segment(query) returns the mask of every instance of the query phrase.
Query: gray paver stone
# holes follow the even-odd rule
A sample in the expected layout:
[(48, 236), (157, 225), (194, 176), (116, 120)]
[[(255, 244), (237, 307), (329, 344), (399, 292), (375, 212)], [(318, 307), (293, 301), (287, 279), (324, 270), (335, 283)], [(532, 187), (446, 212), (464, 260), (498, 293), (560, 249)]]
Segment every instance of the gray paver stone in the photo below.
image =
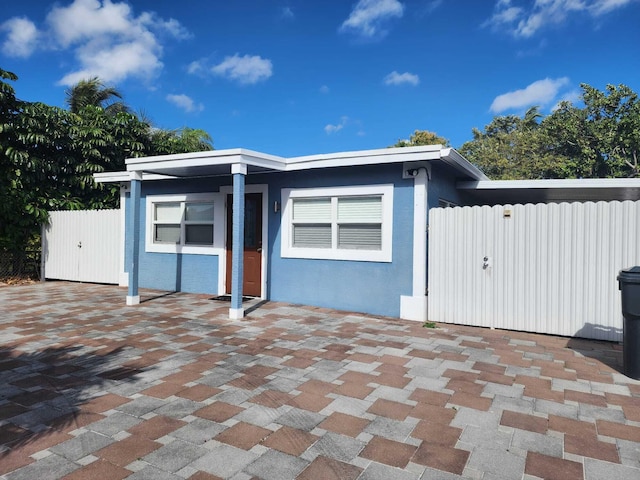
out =
[(358, 480), (418, 480), (421, 475), (410, 472), (375, 462), (371, 462), (358, 478)]
[(56, 480), (76, 470), (80, 466), (62, 457), (54, 454), (6, 475), (6, 480)]
[(184, 440), (197, 445), (200, 445), (208, 441), (226, 429), (227, 427), (213, 421), (198, 418), (187, 425), (169, 433), (170, 436)]
[(148, 466), (140, 470), (127, 477), (127, 480), (184, 480), (178, 476), (168, 472), (164, 471), (152, 466)]
[(117, 407), (117, 410), (135, 416), (140, 417), (166, 404), (162, 399), (145, 396), (141, 396), (132, 401)]
[(70, 460), (74, 461), (79, 459), (114, 442), (112, 438), (93, 432), (89, 431), (69, 440), (49, 448), (49, 450)]
[(188, 399), (180, 398), (169, 403), (165, 403), (165, 405), (155, 410), (155, 413), (174, 418), (179, 419), (191, 414), (197, 410), (203, 407), (203, 403), (196, 402)]
[(549, 456), (562, 458), (563, 454), (563, 442), (561, 438), (554, 437), (547, 435), (518, 429), (514, 429), (512, 441), (512, 446), (523, 450), (534, 451)]
[(294, 479), (308, 464), (308, 462), (300, 458), (270, 449), (268, 452), (261, 456), (243, 470), (262, 479), (271, 480)]
[(140, 418), (120, 412), (115, 412), (107, 417), (91, 424), (86, 427), (88, 429), (108, 436), (112, 436), (121, 431), (125, 431), (143, 421)]
[(156, 467), (164, 471), (175, 472), (210, 452), (206, 448), (189, 443), (182, 440), (178, 439), (162, 447), (143, 457), (143, 460)]
[(276, 422), (282, 425), (285, 425), (302, 430), (309, 431), (314, 430), (312, 429), (326, 418), (326, 416), (320, 414), (303, 410), (297, 408), (293, 408), (276, 419)]
[(420, 420), (409, 417), (404, 421), (400, 421), (379, 416), (377, 416), (370, 424), (365, 427), (364, 432), (402, 442), (406, 440), (417, 424)]
[(590, 458), (584, 458), (584, 468), (585, 480), (615, 479), (618, 480), (637, 480), (640, 476), (640, 468), (634, 468), (602, 461)]
[(259, 457), (255, 454), (226, 444), (221, 444), (213, 449), (208, 453), (188, 466), (224, 478), (229, 478)]
[(357, 456), (366, 445), (364, 442), (342, 435), (330, 432), (326, 434), (301, 456), (309, 461), (313, 460), (320, 455), (345, 462), (349, 462)]

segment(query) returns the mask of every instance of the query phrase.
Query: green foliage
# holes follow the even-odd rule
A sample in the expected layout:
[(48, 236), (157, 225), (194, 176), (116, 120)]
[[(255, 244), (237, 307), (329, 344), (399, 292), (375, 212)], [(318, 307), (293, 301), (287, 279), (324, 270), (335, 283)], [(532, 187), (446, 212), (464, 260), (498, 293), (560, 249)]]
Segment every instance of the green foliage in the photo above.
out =
[(211, 137), (205, 131), (186, 128), (176, 131), (169, 131), (153, 128), (149, 122), (133, 114), (119, 102), (106, 104), (111, 98), (122, 98), (114, 89), (106, 87), (96, 78), (81, 82), (67, 92), (70, 111), (38, 102), (32, 103), (18, 100), (10, 83), (17, 80), (17, 75), (0, 69), (0, 248), (11, 250), (20, 249), (39, 233), (39, 226), (47, 220), (48, 211), (66, 209), (96, 209), (118, 207), (119, 186), (96, 184), (93, 179), (93, 173), (124, 170), (126, 158), (161, 154), (180, 153), (213, 149)]
[(413, 134), (411, 135), (409, 140), (399, 140), (391, 147), (405, 147), (429, 145), (441, 145), (445, 147), (449, 147), (450, 143), (448, 139), (438, 136), (436, 133), (425, 130), (415, 130)]
[(640, 177), (638, 161), (640, 145), (640, 103), (637, 96), (629, 87), (608, 85), (605, 92), (582, 83), (582, 108), (565, 101), (549, 116), (543, 117), (536, 106), (532, 108), (521, 118), (513, 115), (495, 117), (483, 132), (473, 128), (473, 140), (464, 144), (460, 149), (461, 153), (493, 179), (593, 178), (616, 177)]

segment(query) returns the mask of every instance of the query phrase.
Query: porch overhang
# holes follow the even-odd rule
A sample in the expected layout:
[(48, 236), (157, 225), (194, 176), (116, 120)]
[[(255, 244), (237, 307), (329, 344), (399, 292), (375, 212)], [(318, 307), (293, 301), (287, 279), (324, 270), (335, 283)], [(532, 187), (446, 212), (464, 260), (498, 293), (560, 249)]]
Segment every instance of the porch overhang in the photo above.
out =
[(635, 201), (640, 199), (640, 178), (618, 178), (616, 179), (554, 179), (532, 180), (483, 180), (458, 182), (457, 187), (471, 197), (478, 204), (490, 205), (503, 204), (548, 203), (599, 201), (621, 201), (630, 200)]

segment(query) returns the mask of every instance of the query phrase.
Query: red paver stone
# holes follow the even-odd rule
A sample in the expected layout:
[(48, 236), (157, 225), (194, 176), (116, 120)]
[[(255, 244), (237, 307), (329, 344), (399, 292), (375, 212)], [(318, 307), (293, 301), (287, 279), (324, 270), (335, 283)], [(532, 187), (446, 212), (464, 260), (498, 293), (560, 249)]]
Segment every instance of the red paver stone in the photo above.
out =
[(125, 439), (114, 443), (94, 453), (93, 455), (100, 457), (116, 465), (123, 467), (163, 446), (163, 445), (140, 435), (132, 435)]
[(184, 389), (185, 387), (176, 383), (162, 382), (162, 383), (146, 389), (139, 393), (157, 398), (164, 399), (171, 396), (176, 394)]
[(337, 386), (330, 383), (312, 379), (297, 387), (297, 390), (314, 394), (324, 396), (333, 391)]
[(428, 404), (419, 403), (415, 406), (410, 414), (411, 417), (417, 418), (445, 425), (447, 425), (452, 421), (456, 414), (456, 410), (452, 408), (441, 407)]
[(407, 465), (416, 450), (415, 446), (399, 442), (376, 436), (369, 442), (360, 454), (361, 457), (365, 458), (396, 467), (403, 468)]
[(504, 375), (506, 368), (505, 366), (501, 365), (478, 361), (474, 363), (473, 369), (478, 370), (482, 372)]
[(267, 407), (274, 408), (279, 408), (279, 407), (287, 404), (294, 397), (291, 395), (283, 392), (272, 390), (266, 390), (261, 393), (249, 399), (248, 401), (254, 403), (262, 405)]
[(474, 395), (480, 395), (484, 389), (484, 385), (470, 381), (465, 380), (456, 378), (451, 380), (447, 383), (446, 388), (455, 392), (465, 392)]
[(640, 443), (640, 427), (628, 425), (602, 420), (596, 420), (596, 425), (598, 434), (602, 435)]
[(227, 429), (215, 437), (215, 440), (246, 450), (248, 450), (262, 441), (272, 433), (273, 431), (263, 428), (243, 422), (240, 422)]
[(186, 422), (160, 415), (159, 415), (140, 423), (127, 430), (132, 434), (141, 436), (153, 440), (157, 439), (186, 425)]
[(176, 373), (166, 376), (161, 379), (163, 382), (167, 382), (176, 383), (180, 385), (184, 385), (184, 384), (198, 380), (202, 376), (198, 373), (193, 371), (181, 371)]
[(215, 395), (222, 392), (222, 390), (218, 388), (212, 387), (205, 385), (199, 384), (191, 387), (186, 388), (178, 393), (177, 392), (177, 396), (195, 401), (200, 402), (214, 396)]
[(611, 443), (602, 442), (590, 437), (579, 437), (571, 435), (565, 435), (564, 440), (564, 450), (569, 453), (594, 458), (613, 463), (620, 463), (620, 461), (616, 445)]
[(341, 395), (350, 397), (354, 398), (363, 399), (373, 392), (375, 389), (359, 383), (351, 382), (345, 382), (345, 383), (335, 388), (334, 393)]
[(454, 447), (456, 444), (462, 432), (462, 429), (445, 425), (441, 423), (433, 422), (422, 420), (416, 426), (411, 434), (411, 437), (424, 440), (430, 443)]
[(393, 401), (382, 399), (377, 399), (374, 403), (367, 411), (377, 415), (398, 420), (405, 420), (407, 416), (411, 413), (414, 407), (413, 406)]
[(244, 375), (231, 381), (228, 384), (232, 386), (246, 390), (254, 390), (258, 388), (268, 382), (264, 377), (252, 375)]
[(525, 474), (531, 475), (542, 478), (546, 480), (583, 480), (583, 468), (582, 464), (576, 462), (549, 456), (530, 451), (527, 455), (525, 466)]
[(490, 407), (492, 403), (491, 399), (472, 394), (465, 392), (455, 392), (452, 396), (448, 403), (450, 403), (471, 408), (478, 410), (487, 411)]
[(317, 426), (323, 429), (353, 437), (357, 437), (371, 421), (363, 418), (353, 416), (339, 412), (335, 412)]
[(31, 434), (31, 431), (10, 423), (0, 426), (0, 445), (6, 445), (8, 446), (17, 441)]
[(86, 466), (82, 467), (68, 475), (61, 478), (64, 480), (93, 480), (98, 479), (121, 480), (132, 474), (130, 471), (106, 461), (100, 459)]
[(502, 415), (500, 423), (502, 425), (538, 433), (547, 433), (548, 420), (544, 418), (512, 411), (505, 410)]
[(548, 418), (549, 422), (547, 427), (551, 430), (563, 432), (566, 434), (577, 436), (586, 436), (596, 438), (596, 427), (594, 423), (567, 418), (550, 414)]
[(194, 412), (193, 415), (203, 418), (221, 423), (233, 417), (244, 410), (243, 408), (223, 402), (215, 402)]
[(424, 403), (432, 405), (444, 407), (448, 402), (451, 395), (444, 393), (427, 390), (425, 389), (418, 388), (414, 390), (409, 399), (420, 403)]
[(310, 446), (318, 440), (318, 437), (307, 432), (286, 426), (284, 426), (267, 437), (262, 443), (266, 446), (294, 456), (298, 456), (304, 452)]
[(100, 397), (95, 398), (80, 406), (80, 410), (83, 411), (97, 413), (101, 413), (115, 408), (131, 401), (131, 399), (114, 394), (109, 393)]
[(592, 394), (571, 390), (565, 389), (565, 401), (570, 401), (589, 404), (607, 408), (607, 402), (605, 396)]
[(387, 373), (383, 373), (376, 378), (375, 383), (396, 388), (404, 388), (411, 380), (410, 378), (393, 374)]
[(640, 422), (640, 398), (638, 401), (638, 406), (623, 406), (622, 408), (626, 419), (630, 421)]
[(291, 358), (280, 365), (296, 368), (305, 369), (318, 362), (315, 360), (304, 358)]
[(322, 456), (318, 456), (312, 463), (295, 478), (298, 480), (354, 480), (358, 478), (362, 471), (359, 467)]
[(461, 476), (464, 469), (470, 453), (467, 451), (454, 448), (448, 446), (431, 443), (427, 441), (423, 441), (419, 448), (416, 451), (411, 461), (418, 464), (427, 466), (436, 469), (453, 473)]
[(288, 403), (290, 405), (304, 410), (308, 410), (314, 412), (318, 412), (324, 408), (328, 405), (333, 402), (334, 399), (328, 398), (323, 396), (317, 395), (310, 393), (303, 392), (303, 393), (291, 399)]

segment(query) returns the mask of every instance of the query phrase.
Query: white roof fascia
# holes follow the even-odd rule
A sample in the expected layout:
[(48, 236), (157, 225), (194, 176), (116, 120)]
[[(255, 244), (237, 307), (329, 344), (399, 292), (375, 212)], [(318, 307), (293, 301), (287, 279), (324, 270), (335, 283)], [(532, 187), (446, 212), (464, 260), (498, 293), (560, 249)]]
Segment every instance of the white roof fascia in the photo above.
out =
[(640, 188), (640, 178), (597, 178), (593, 179), (550, 179), (528, 180), (493, 180), (462, 182), (458, 182), (457, 187), (461, 189), (480, 190), (522, 189), (572, 189), (603, 188)]
[(173, 168), (180, 168), (202, 166), (224, 165), (236, 163), (242, 163), (269, 168), (273, 168), (282, 169), (286, 160), (280, 157), (261, 153), (245, 149), (229, 149), (227, 150), (215, 150), (203, 152), (197, 152), (169, 155), (165, 155), (146, 157), (130, 158), (125, 161), (128, 171), (134, 171)]
[[(97, 173), (93, 174), (94, 181), (97, 183), (107, 183), (128, 182), (131, 180), (131, 176), (130, 172), (126, 171), (120, 171), (116, 172), (105, 172)], [(175, 176), (160, 174), (155, 174), (143, 173), (143, 180), (160, 180), (173, 179), (180, 178)]]
[(482, 171), (472, 164), (453, 148), (446, 148), (441, 150), (441, 160), (457, 169), (465, 172), (471, 177), (481, 181), (489, 181), (489, 179)]
[(398, 163), (426, 160), (437, 160), (441, 157), (440, 153), (441, 149), (440, 145), (427, 146), (390, 148), (362, 151), (345, 152), (330, 154), (325, 154), (290, 158), (286, 160), (286, 171), (293, 171), (309, 169), (379, 164)]

